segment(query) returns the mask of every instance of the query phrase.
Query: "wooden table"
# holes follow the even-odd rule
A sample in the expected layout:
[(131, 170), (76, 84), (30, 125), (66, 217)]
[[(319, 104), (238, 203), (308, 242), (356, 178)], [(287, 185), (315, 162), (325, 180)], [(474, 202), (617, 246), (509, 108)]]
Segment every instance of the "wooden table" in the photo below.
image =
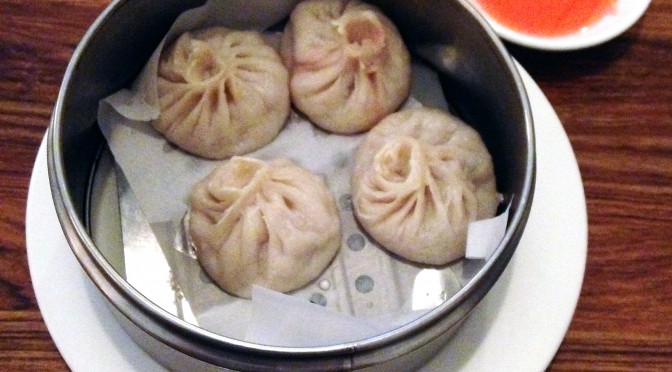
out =
[[(614, 41), (585, 51), (565, 53), (543, 53), (510, 46), (513, 54), (536, 80), (555, 108), (574, 147), (584, 182), (589, 218), (589, 251), (583, 290), (571, 326), (551, 366), (551, 370), (672, 370), (672, 0), (654, 0), (646, 15), (636, 26)], [(66, 66), (75, 47), (87, 28), (110, 1), (106, 0), (0, 0), (0, 230), (0, 370), (63, 370), (67, 369), (42, 320), (32, 288), (27, 264), (24, 228), (26, 200), (32, 165), (49, 119)]]

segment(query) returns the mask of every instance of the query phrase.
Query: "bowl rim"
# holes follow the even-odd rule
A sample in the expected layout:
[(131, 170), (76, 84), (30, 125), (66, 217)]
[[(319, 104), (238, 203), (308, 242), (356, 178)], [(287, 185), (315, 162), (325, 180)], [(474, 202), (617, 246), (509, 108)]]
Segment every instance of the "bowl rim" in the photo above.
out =
[(604, 18), (585, 30), (565, 35), (553, 36), (538, 36), (517, 31), (506, 26), (496, 20), (478, 4), (478, 0), (469, 0), (501, 38), (518, 45), (530, 48), (548, 51), (568, 51), (579, 50), (599, 45), (609, 41), (624, 33), (633, 26), (644, 14), (653, 0), (617, 0), (617, 13), (612, 15), (608, 14)]

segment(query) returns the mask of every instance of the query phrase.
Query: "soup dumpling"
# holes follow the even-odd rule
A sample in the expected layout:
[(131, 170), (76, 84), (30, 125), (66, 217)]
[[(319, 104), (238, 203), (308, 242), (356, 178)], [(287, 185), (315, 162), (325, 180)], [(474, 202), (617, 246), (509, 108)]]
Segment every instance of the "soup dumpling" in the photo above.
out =
[(188, 233), (202, 267), (214, 281), (227, 292), (240, 297), (250, 297), (252, 285), (256, 285), (280, 292), (288, 292), (302, 287), (321, 274), (336, 254), (341, 244), (341, 225), (336, 203), (323, 178), (287, 160), (279, 159), (268, 162), (244, 157), (233, 157), (193, 187), (189, 202)]
[(377, 7), (357, 1), (325, 0), (309, 0), (299, 4), (292, 13), (283, 35), (281, 50), (285, 62), (290, 72), (290, 91), (293, 104), (316, 125), (331, 132), (346, 134), (361, 132), (369, 129), (384, 117), (398, 108), (409, 95), (411, 78), (410, 55), (394, 24)]
[(468, 223), (472, 221), (494, 217), (500, 200), (496, 187), (492, 158), (477, 132), (457, 118), (437, 109), (419, 108), (392, 113), (369, 132), (357, 151), (352, 181), (354, 210), (357, 218), (368, 233), (379, 243), (390, 251), (411, 261), (434, 265), (442, 265), (464, 256)]
[(250, 152), (263, 146), (275, 138), (283, 126), (290, 113), (290, 103), (288, 85), (288, 73), (277, 51), (268, 45), (260, 33), (251, 31), (238, 31), (220, 27), (214, 27), (183, 33), (162, 53), (159, 64), (157, 88), (159, 96), (160, 117), (152, 122), (153, 126), (170, 141), (186, 151), (206, 158), (221, 159)]

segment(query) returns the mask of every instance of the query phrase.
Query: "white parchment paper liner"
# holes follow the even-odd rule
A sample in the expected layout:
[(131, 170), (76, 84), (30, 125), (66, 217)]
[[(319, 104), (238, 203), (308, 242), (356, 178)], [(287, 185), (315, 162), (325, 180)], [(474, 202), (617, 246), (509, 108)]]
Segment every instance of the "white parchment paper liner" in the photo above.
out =
[[(278, 137), (270, 144), (248, 155), (259, 159), (288, 158), (313, 172), (324, 176), (339, 205), (343, 227), (343, 245), (335, 260), (314, 282), (288, 296), (261, 288), (254, 288), (252, 301), (229, 296), (213, 284), (190, 253), (182, 232), (182, 220), (187, 210), (186, 201), (192, 185), (207, 175), (220, 161), (207, 160), (185, 153), (166, 141), (148, 122), (159, 116), (156, 82), (158, 61), (164, 44), (184, 31), (215, 25), (261, 30), (265, 30), (288, 16), (296, 1), (242, 1), (223, 2), (210, 0), (204, 6), (183, 13), (177, 20), (130, 89), (117, 92), (100, 103), (98, 122), (117, 163), (126, 177), (170, 265), (173, 278), (186, 299), (195, 319), (190, 320), (205, 329), (228, 337), (275, 346), (302, 347), (321, 346), (360, 340), (391, 330), (413, 319), (449, 298), (468, 282), (483, 262), (461, 261), (440, 270), (419, 267), (396, 259), (368, 238), (354, 220), (350, 198), (350, 176), (355, 149), (363, 135), (349, 136), (329, 134), (315, 127), (300, 115), (293, 113)], [(424, 65), (414, 63), (412, 96), (404, 107), (424, 105), (448, 110), (436, 73)], [(474, 258), (487, 258), (500, 240), (506, 227), (507, 213), (487, 223), (488, 238), (468, 255)], [(482, 236), (477, 226), (469, 234)], [(232, 2), (238, 10), (232, 13)]]

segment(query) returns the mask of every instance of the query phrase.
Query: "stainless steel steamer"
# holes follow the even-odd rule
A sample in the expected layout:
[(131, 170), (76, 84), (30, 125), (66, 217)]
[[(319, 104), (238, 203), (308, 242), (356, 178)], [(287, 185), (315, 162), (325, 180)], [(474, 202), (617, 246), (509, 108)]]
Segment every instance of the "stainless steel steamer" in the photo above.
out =
[[(107, 299), (118, 321), (137, 343), (158, 361), (171, 369), (182, 370), (227, 368), (241, 370), (338, 370), (368, 368), (405, 370), (419, 365), (441, 348), (461, 322), (494, 284), (511, 258), (522, 234), (531, 207), (535, 169), (534, 135), (530, 109), (524, 88), (513, 62), (502, 44), (468, 2), (463, 0), (375, 1), (396, 23), (410, 48), (441, 71), (441, 83), (450, 103), (464, 119), (480, 132), (493, 156), (500, 192), (512, 196), (509, 226), (505, 237), (493, 256), (458, 294), (424, 316), (398, 329), (360, 342), (312, 348), (294, 348), (272, 347), (239, 341), (208, 332), (174, 317), (151, 303), (126, 282), (102, 255), (88, 229), (89, 180), (104, 141), (96, 124), (98, 101), (130, 83), (138, 73), (173, 21), (180, 13), (203, 3), (197, 0), (116, 0), (108, 7), (87, 32), (69, 64), (54, 111), (48, 142), (48, 160), (50, 181), (58, 216), (67, 240), (80, 263), (96, 286)], [(240, 1), (231, 1), (231, 11), (237, 11)]]

